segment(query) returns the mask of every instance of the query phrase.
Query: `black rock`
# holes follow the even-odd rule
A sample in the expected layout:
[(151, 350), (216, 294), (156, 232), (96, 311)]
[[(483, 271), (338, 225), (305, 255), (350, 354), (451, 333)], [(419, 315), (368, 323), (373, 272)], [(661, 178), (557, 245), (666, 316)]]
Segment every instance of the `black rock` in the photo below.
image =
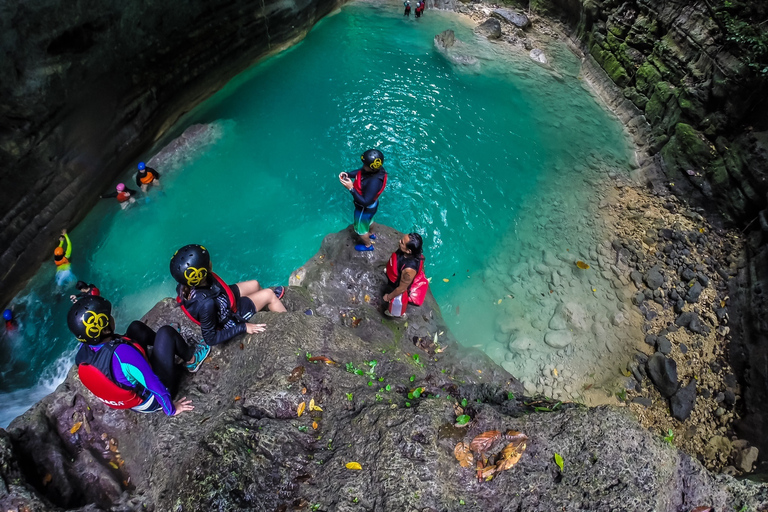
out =
[(658, 304), (663, 305), (664, 305), (664, 301), (663, 298), (659, 297), (656, 297), (652, 300)]
[(716, 396), (715, 397), (715, 401), (719, 403), (723, 402), (725, 398), (725, 396), (723, 392), (718, 392)]
[(666, 357), (662, 354), (657, 352), (648, 360), (647, 367), (648, 376), (662, 395), (667, 398), (671, 397), (678, 390), (677, 370), (675, 361)]
[[(635, 354), (635, 359), (640, 365), (644, 365), (646, 364), (648, 360), (648, 356), (641, 352), (639, 352)], [(641, 366), (641, 370), (645, 376), (645, 371)]]
[(679, 300), (681, 298), (680, 297), (675, 289), (671, 289), (668, 294), (670, 300), (675, 302)]
[(665, 279), (661, 273), (658, 266), (654, 266), (645, 274), (644, 279), (645, 282), (652, 291), (658, 288), (664, 283)]
[(735, 404), (736, 398), (735, 394), (732, 390), (728, 389), (724, 392), (724, 402), (729, 405), (732, 406)]
[(709, 364), (711, 371), (716, 374), (720, 372), (722, 369), (722, 367), (718, 362), (714, 361)]
[(664, 228), (659, 230), (659, 236), (664, 239), (668, 240), (672, 239), (673, 235), (673, 231), (672, 230), (667, 228)]
[(679, 330), (678, 327), (673, 324), (672, 324), (668, 326), (667, 327), (665, 330), (667, 333), (671, 333), (676, 332)]
[(636, 270), (633, 270), (630, 274), (630, 278), (638, 289), (642, 288), (643, 284), (643, 278), (642, 273)]
[(696, 382), (693, 378), (687, 386), (680, 388), (670, 399), (670, 405), (672, 416), (680, 421), (685, 421), (690, 415), (695, 405), (696, 393)]
[(672, 345), (670, 341), (664, 336), (658, 337), (656, 347), (657, 351), (665, 355), (671, 354), (672, 349)]
[(501, 25), (498, 19), (494, 18), (489, 18), (475, 28), (475, 32), (485, 36), (489, 39), (497, 39), (502, 35)]
[(632, 400), (632, 403), (636, 403), (641, 405), (647, 408), (652, 406), (652, 401), (650, 398), (644, 397), (637, 397)]
[(681, 343), (679, 346), (680, 351), (684, 354), (687, 353), (688, 349), (687, 345)]
[(633, 362), (630, 366), (630, 370), (634, 378), (638, 383), (643, 381), (644, 376), (641, 371), (639, 365)]
[(686, 282), (689, 282), (695, 278), (696, 278), (696, 274), (691, 268), (687, 267), (685, 267), (681, 273), (680, 275), (682, 280)]
[(701, 396), (706, 399), (710, 398), (711, 394), (711, 392), (710, 390), (705, 388), (701, 393)]
[(703, 290), (703, 287), (700, 282), (697, 281), (689, 290), (686, 296), (685, 300), (689, 303), (697, 303)]
[(738, 381), (735, 374), (731, 373), (729, 373), (725, 375), (724, 380), (726, 387), (729, 388), (735, 389), (738, 385)]
[(642, 304), (645, 299), (646, 298), (644, 294), (640, 292), (638, 292), (633, 296), (632, 300), (633, 304), (638, 305)]
[(651, 346), (656, 346), (657, 336), (651, 334), (647, 334), (645, 338), (645, 343)]
[(675, 303), (674, 307), (674, 311), (677, 313), (682, 313), (683, 309), (685, 305), (685, 301), (682, 299), (680, 299)]
[(702, 286), (706, 287), (709, 285), (709, 281), (710, 281), (709, 277), (702, 273), (699, 273), (697, 276), (698, 280), (701, 284)]
[(653, 298), (654, 294), (653, 290), (649, 289), (650, 288), (645, 288), (642, 292), (645, 298), (649, 300)]
[(727, 308), (723, 307), (715, 309), (715, 313), (718, 320), (721, 324), (727, 317)]
[(698, 315), (694, 312), (685, 312), (680, 314), (675, 321), (675, 325), (686, 328), (695, 333), (701, 334), (705, 334), (709, 332), (709, 328), (702, 323)]

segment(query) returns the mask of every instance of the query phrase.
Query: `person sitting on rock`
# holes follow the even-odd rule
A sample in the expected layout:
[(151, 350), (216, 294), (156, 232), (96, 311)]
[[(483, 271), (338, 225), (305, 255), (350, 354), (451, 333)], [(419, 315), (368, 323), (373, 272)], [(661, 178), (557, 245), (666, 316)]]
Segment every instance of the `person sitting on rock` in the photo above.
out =
[(66, 229), (63, 229), (59, 238), (59, 244), (54, 251), (54, 262), (56, 266), (56, 271), (55, 278), (58, 286), (64, 286), (75, 280), (75, 277), (71, 270), (71, 265), (70, 261), (72, 250), (72, 245)]
[(78, 281), (75, 286), (79, 293), (77, 294), (70, 295), (70, 300), (74, 303), (78, 300), (84, 297), (89, 296), (100, 296), (100, 292), (98, 288), (93, 284), (88, 284), (83, 281)]
[(281, 285), (273, 289), (263, 289), (255, 279), (228, 286), (221, 278), (211, 271), (212, 266), (209, 251), (200, 245), (190, 244), (179, 249), (173, 256), (170, 263), (170, 271), (177, 283), (177, 301), (190, 320), (200, 325), (205, 343), (209, 345), (218, 345), (242, 333), (253, 334), (266, 330), (266, 324), (257, 324), (249, 322), (259, 310), (266, 308), (274, 312), (287, 312), (280, 299), (284, 296), (284, 289)]
[(101, 195), (100, 198), (116, 198), (122, 209), (126, 209), (129, 205), (134, 203), (136, 198), (132, 197), (137, 194), (137, 191), (126, 187), (124, 183), (119, 183), (116, 187), (115, 192), (110, 193)]
[(409, 0), (406, 0), (404, 3), (404, 16), (408, 16), (409, 18), (411, 11), (411, 6)]
[(378, 208), (378, 199), (386, 187), (387, 179), (387, 174), (383, 166), (384, 156), (382, 152), (376, 149), (369, 149), (360, 157), (363, 162), (363, 167), (357, 170), (349, 172), (343, 172), (339, 174), (339, 179), (342, 185), (350, 191), (353, 197), (354, 205), (353, 228), (362, 243), (355, 246), (356, 251), (374, 251), (371, 240), (375, 240), (376, 236), (372, 231), (373, 220)]
[(156, 187), (161, 188), (160, 179), (159, 181), (160, 175), (155, 169), (146, 166), (145, 162), (138, 162), (138, 170), (135, 181), (138, 187), (146, 194), (150, 187)]
[(196, 347), (188, 345), (176, 329), (168, 325), (161, 327), (156, 333), (143, 322), (133, 321), (123, 336), (114, 333), (114, 319), (111, 314), (111, 303), (101, 296), (89, 296), (79, 300), (72, 305), (67, 317), (68, 328), (82, 344), (75, 358), (79, 377), (84, 386), (109, 407), (117, 409), (131, 409), (138, 412), (147, 413), (163, 410), (167, 416), (174, 416), (194, 409), (192, 402), (185, 397), (173, 401), (180, 376), (175, 360), (177, 356), (187, 363), (187, 368), (195, 372), (210, 352), (210, 347), (201, 343)]
[(422, 251), (422, 237), (417, 233), (411, 233), (403, 236), (399, 242), (399, 248), (391, 256), (386, 267), (386, 272), (389, 283), (386, 288), (386, 292), (383, 296), (383, 301), (389, 303), (384, 314), (394, 317), (405, 317), (407, 304), (412, 303), (418, 306), (424, 302), (428, 288), (428, 281), (423, 272), (424, 258)]

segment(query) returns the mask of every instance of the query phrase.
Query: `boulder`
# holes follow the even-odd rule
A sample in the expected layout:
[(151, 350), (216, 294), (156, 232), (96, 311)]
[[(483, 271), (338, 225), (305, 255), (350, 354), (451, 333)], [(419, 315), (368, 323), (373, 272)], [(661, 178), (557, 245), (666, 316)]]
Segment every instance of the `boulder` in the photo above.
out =
[(434, 44), (437, 50), (450, 61), (455, 64), (470, 66), (479, 63), (477, 58), (461, 51), (456, 47), (464, 45), (457, 45), (458, 40), (455, 37), (455, 33), (450, 29), (442, 32), (434, 37)]
[(502, 33), (501, 29), (501, 25), (498, 19), (494, 18), (489, 18), (475, 28), (475, 32), (488, 38), (489, 39), (498, 39)]
[(655, 290), (661, 287), (665, 280), (664, 276), (662, 275), (658, 266), (654, 266), (646, 272), (644, 276), (644, 280), (646, 284), (651, 290)]
[(538, 49), (532, 49), (529, 54), (529, 56), (533, 61), (544, 65), (548, 64), (548, 60), (546, 56), (542, 50)]
[(555, 330), (570, 329), (574, 330), (587, 331), (591, 329), (591, 321), (582, 306), (574, 302), (562, 303), (557, 305), (549, 323), (549, 328)]
[(667, 355), (671, 353), (672, 349), (672, 344), (666, 336), (659, 336), (656, 341), (656, 350), (662, 354)]
[(494, 9), (491, 15), (520, 29), (527, 29), (531, 24), (530, 19), (525, 14), (509, 9), (504, 8)]
[(550, 331), (546, 333), (545, 338), (545, 343), (551, 347), (558, 349), (564, 348), (571, 344), (573, 340), (573, 337), (570, 331), (566, 330), (558, 330), (556, 331)]
[(689, 289), (687, 293), (685, 298), (686, 302), (691, 303), (697, 303), (703, 290), (702, 284), (697, 280)]
[(679, 388), (670, 399), (670, 407), (672, 416), (679, 421), (685, 421), (690, 415), (695, 405), (696, 393), (696, 380), (691, 380), (687, 386)]
[(676, 362), (672, 359), (666, 357), (662, 354), (657, 352), (649, 358), (647, 365), (647, 373), (654, 385), (662, 395), (666, 398), (673, 396), (679, 387), (677, 376), (677, 371)]

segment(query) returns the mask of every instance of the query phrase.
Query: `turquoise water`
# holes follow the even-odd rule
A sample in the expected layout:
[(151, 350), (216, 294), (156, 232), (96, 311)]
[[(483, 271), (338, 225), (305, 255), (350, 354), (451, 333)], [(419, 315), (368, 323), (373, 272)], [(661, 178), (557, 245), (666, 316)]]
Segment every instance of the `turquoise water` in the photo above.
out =
[[(509, 56), (487, 41), (479, 40), (456, 15), (429, 10), (421, 20), (401, 18), (399, 2), (383, 4), (352, 4), (318, 24), (302, 43), (250, 69), (185, 117), (145, 160), (189, 126), (198, 123), (211, 124), (210, 131), (190, 148), (160, 160), (163, 188), (124, 212), (111, 200), (102, 200), (81, 224), (72, 229), (74, 274), (96, 284), (113, 303), (119, 330), (175, 289), (167, 265), (174, 250), (187, 243), (204, 243), (212, 252), (215, 270), (229, 282), (255, 277), (268, 286), (287, 282), (289, 274), (314, 254), (325, 234), (344, 228), (351, 220), (351, 199), (335, 177), (340, 171), (357, 168), (361, 151), (376, 146), (385, 153), (390, 180), (376, 220), (406, 231), (417, 230), (424, 235), (427, 258), (426, 272), (433, 277), (432, 289), (460, 341), (469, 345), (506, 344), (499, 334), (499, 315), (517, 314), (513, 308), (494, 307), (507, 292), (494, 278), (545, 241), (556, 252), (572, 243), (559, 223), (540, 224), (541, 218), (562, 218), (566, 223), (582, 216), (595, 191), (586, 176), (598, 176), (607, 168), (627, 171), (632, 154), (618, 122), (598, 105), (578, 80), (579, 61), (562, 46), (547, 48), (558, 75), (534, 64), (525, 54)], [(65, 326), (69, 292), (55, 289), (53, 263), (44, 266), (12, 303), (22, 326), (17, 337), (3, 335), (0, 367), (0, 427), (52, 389), (65, 376), (77, 347)], [(480, 63), (457, 68), (432, 47), (434, 34), (451, 27)], [(597, 227), (586, 224), (574, 233), (597, 241)], [(127, 169), (122, 182), (134, 182)]]

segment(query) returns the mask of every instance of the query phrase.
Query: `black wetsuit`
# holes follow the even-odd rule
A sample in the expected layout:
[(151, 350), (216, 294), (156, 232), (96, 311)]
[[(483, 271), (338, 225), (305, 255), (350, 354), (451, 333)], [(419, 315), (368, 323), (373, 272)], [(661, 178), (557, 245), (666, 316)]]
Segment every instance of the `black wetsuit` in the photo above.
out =
[(397, 269), (398, 277), (397, 282), (393, 283), (390, 281), (385, 288), (385, 294), (389, 294), (396, 289), (400, 282), (404, 269), (408, 268), (418, 272), (421, 261), (421, 256), (417, 257), (413, 257), (406, 254), (399, 249), (396, 251), (397, 257)]
[(159, 179), (160, 175), (154, 168), (146, 167), (144, 171), (137, 172), (135, 180), (138, 187), (146, 184), (141, 183), (141, 178), (145, 177), (147, 173), (151, 173), (154, 177), (153, 181), (146, 185), (150, 185), (154, 183), (154, 181)]
[(362, 172), (361, 181), (361, 186), (362, 194), (358, 193), (353, 186), (351, 193), (356, 206), (362, 207), (370, 209), (377, 200), (377, 195), (382, 188), (386, 174), (386, 170), (382, 167), (372, 173), (365, 172), (362, 168), (347, 173), (350, 179), (354, 182), (358, 173)]
[[(235, 285), (229, 285), (237, 305), (237, 312), (232, 311), (228, 295), (215, 280), (210, 287), (199, 287), (193, 288), (188, 299), (183, 300), (183, 304), (191, 316), (199, 322), (205, 342), (209, 345), (217, 345), (246, 332), (246, 321), (252, 318), (256, 312), (255, 306), (249, 298), (240, 296), (239, 288)], [(177, 295), (182, 296), (184, 286), (178, 284)]]
[[(120, 192), (117, 191), (117, 190), (113, 191), (113, 192), (101, 195), (100, 197), (103, 198), (116, 198)], [(132, 196), (138, 193), (137, 192), (137, 191), (127, 187), (121, 192), (127, 192), (131, 194)]]

